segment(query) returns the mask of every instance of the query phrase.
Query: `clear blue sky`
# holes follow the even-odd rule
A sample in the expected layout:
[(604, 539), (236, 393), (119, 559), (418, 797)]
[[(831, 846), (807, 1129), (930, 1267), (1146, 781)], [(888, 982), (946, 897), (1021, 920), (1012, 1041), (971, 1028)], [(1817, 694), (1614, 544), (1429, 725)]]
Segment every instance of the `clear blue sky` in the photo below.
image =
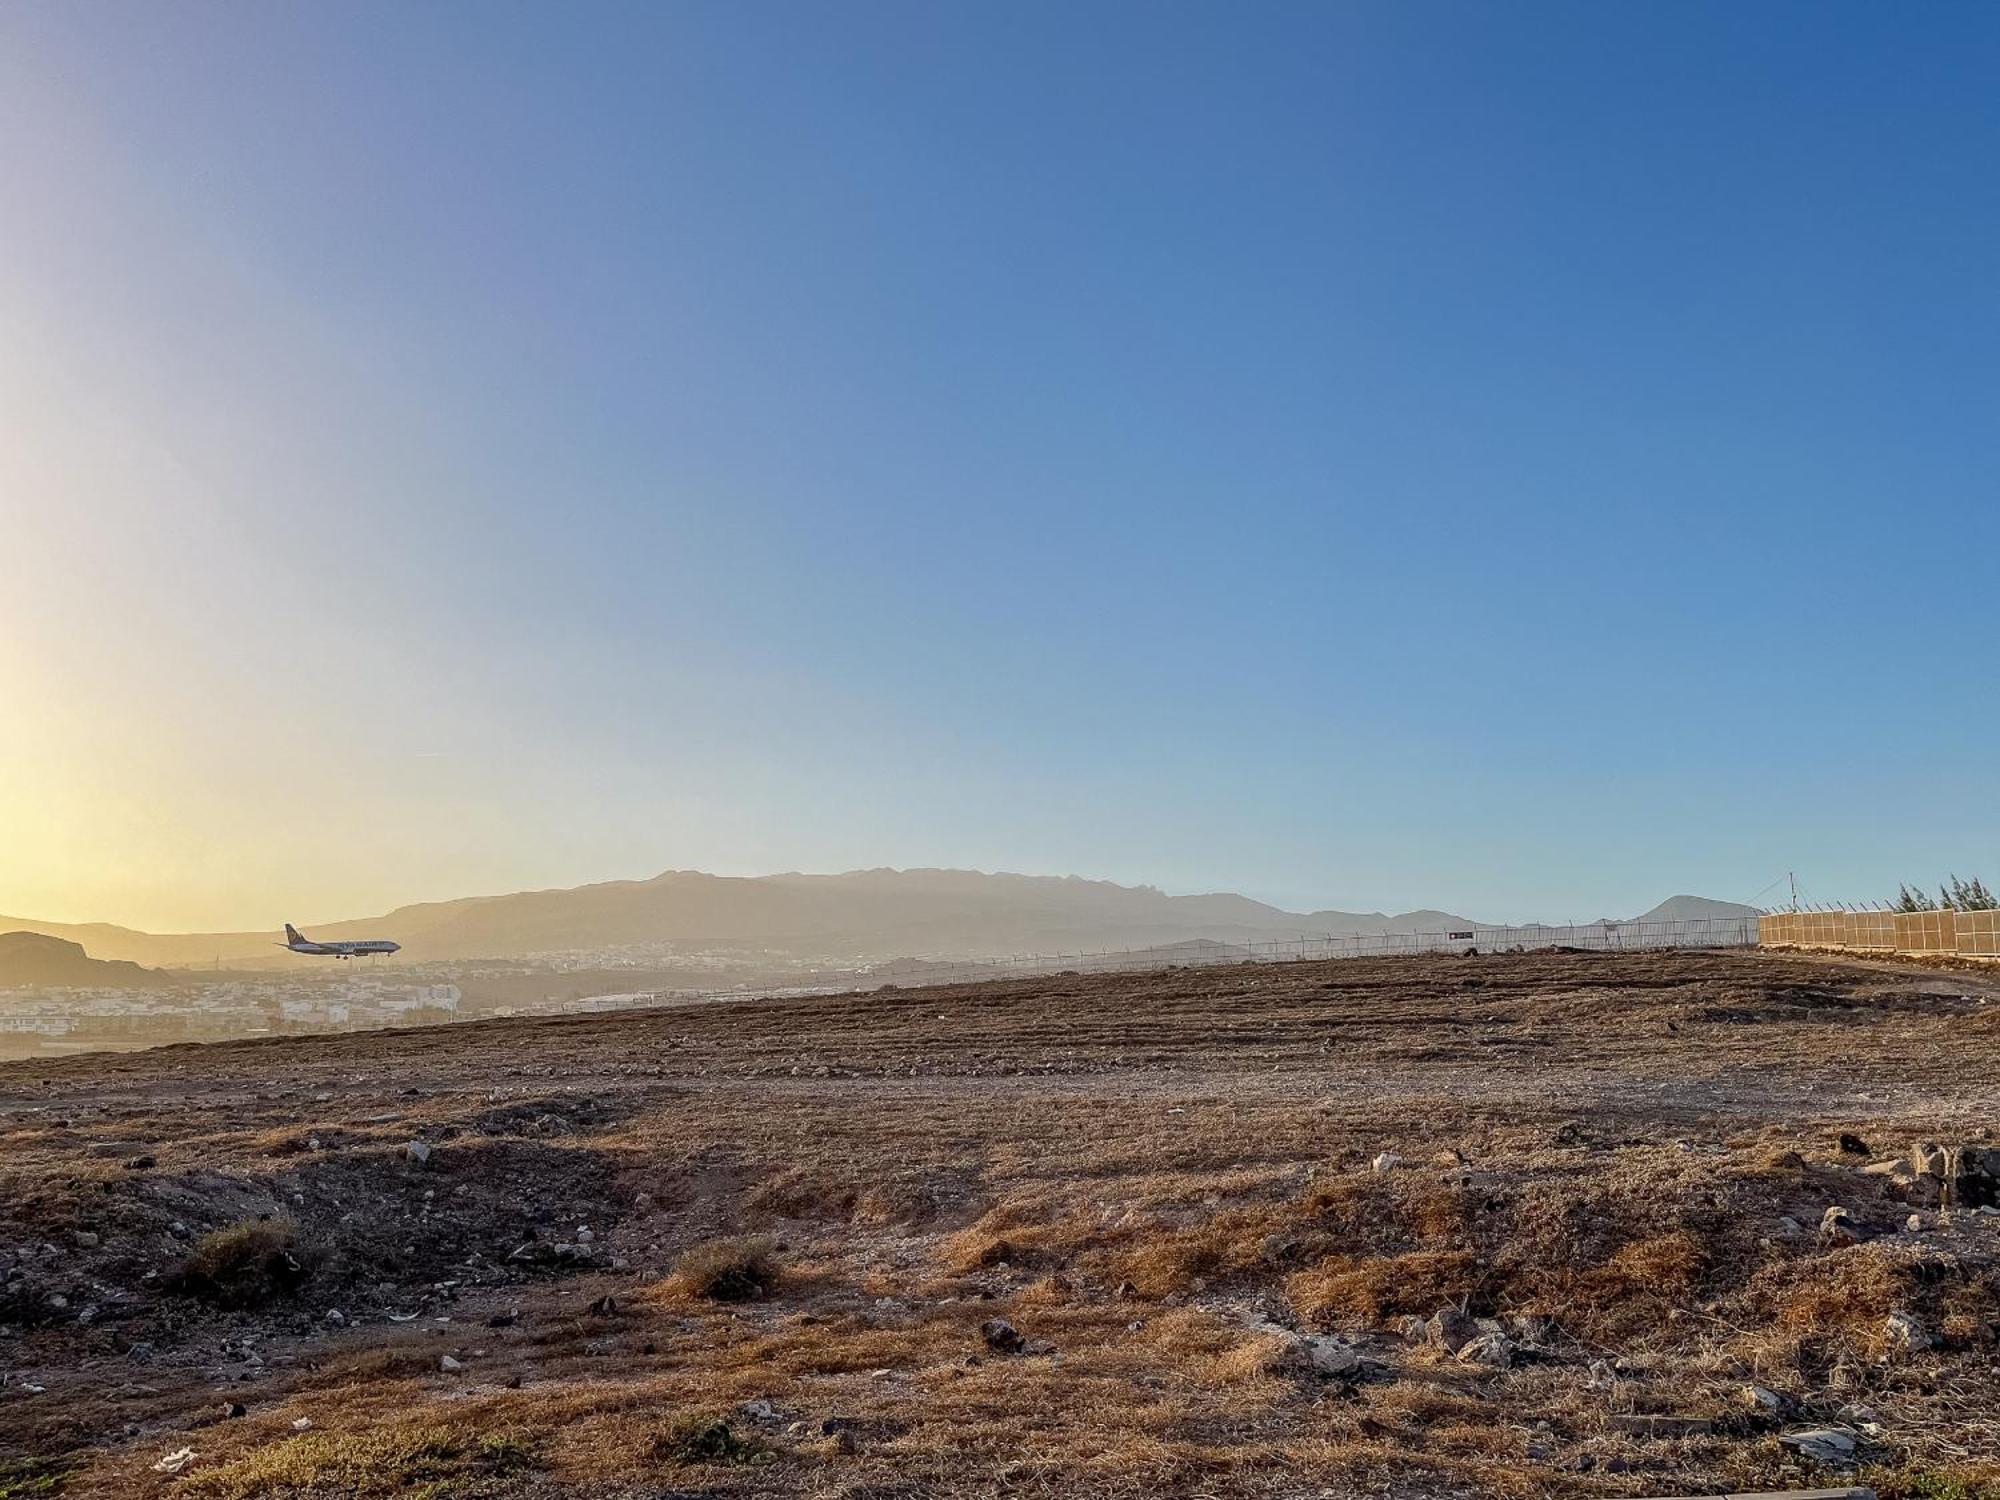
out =
[(0, 858), (0, 912), (201, 927), (345, 916), (400, 901), (655, 872), (953, 863), (1243, 891), (1294, 906), (1441, 906), (1492, 919), (1631, 911), (1679, 889), (1741, 900), (1790, 867), (1825, 896), (1876, 895), (1950, 869), (2000, 875), (1989, 769), (2000, 723), (1989, 629), (1999, 555), (2000, 10), (1988, 5), (123, 4), (16, 2), (0, 11), (0, 510), (16, 543), (0, 561), (0, 687), (25, 714), (0, 751), (0, 810), (18, 854)]

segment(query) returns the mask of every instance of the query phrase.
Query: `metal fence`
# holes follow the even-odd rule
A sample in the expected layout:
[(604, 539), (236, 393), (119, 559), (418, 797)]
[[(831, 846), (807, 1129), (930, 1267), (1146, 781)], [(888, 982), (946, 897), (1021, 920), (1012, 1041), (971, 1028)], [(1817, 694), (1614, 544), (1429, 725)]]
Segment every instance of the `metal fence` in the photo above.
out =
[(1757, 915), (1669, 921), (1603, 921), (1581, 924), (1501, 926), (1477, 925), (1449, 931), (1317, 936), (1235, 943), (1198, 940), (1143, 949), (1020, 955), (959, 962), (903, 961), (839, 978), (838, 982), (705, 992), (665, 992), (595, 997), (570, 1002), (563, 1008), (572, 1012), (592, 1012), (735, 998), (780, 998), (852, 992), (889, 984), (909, 988), (1072, 974), (1157, 971), (1180, 968), (1369, 957), (1403, 957), (1474, 950), (1484, 953), (1556, 948), (1602, 951), (1756, 946), (1760, 938)]
[(1914, 912), (1868, 911), (1771, 912), (1758, 920), (1758, 940), (1761, 945), (1833, 948), (1858, 951), (1991, 957), (2000, 956), (2000, 911), (1936, 911)]

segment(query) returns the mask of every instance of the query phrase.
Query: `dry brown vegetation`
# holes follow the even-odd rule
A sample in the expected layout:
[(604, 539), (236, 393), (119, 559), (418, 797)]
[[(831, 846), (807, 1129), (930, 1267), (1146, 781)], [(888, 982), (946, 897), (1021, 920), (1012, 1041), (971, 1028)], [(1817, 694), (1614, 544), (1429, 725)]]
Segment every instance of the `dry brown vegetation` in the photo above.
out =
[[(1739, 953), (1491, 956), (1168, 971), (131, 1054), (0, 1066), (0, 1496), (325, 1497), (1141, 1495), (1635, 1496), (1836, 1481), (1780, 1442), (1797, 1428), (1838, 1427), (1856, 1439), (1855, 1475), (1899, 1500), (1976, 1500), (2000, 1490), (2000, 1215), (1936, 1206), (1910, 1181), (1867, 1168), (1922, 1141), (1987, 1142), (2000, 1098), (2000, 1005), (1976, 976)], [(1821, 1213), (1843, 1206), (1859, 1242), (1821, 1241)], [(1491, 1363), (1452, 1355), (1451, 1328), (1501, 1351)]]
[(777, 1287), (780, 1274), (770, 1237), (762, 1236), (710, 1240), (685, 1251), (676, 1263), (673, 1282), (681, 1289), (693, 1295), (719, 1301), (743, 1301), (766, 1297)]

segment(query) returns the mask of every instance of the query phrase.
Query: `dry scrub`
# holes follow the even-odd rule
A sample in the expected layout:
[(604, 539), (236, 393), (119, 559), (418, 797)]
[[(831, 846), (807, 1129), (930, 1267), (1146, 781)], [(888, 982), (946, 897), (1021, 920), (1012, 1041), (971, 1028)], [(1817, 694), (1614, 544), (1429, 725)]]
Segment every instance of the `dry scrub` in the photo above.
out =
[[(1534, 955), (1187, 970), (145, 1053), (0, 1067), (0, 1494), (204, 1500), (389, 1496), (410, 1500), (628, 1500), (635, 1495), (778, 1496), (1629, 1496), (1867, 1481), (1888, 1500), (1990, 1498), (2000, 1469), (2000, 1216), (1936, 1207), (1923, 1182), (1870, 1168), (1924, 1140), (1989, 1141), (2000, 1074), (2000, 1013), (1977, 978), (1752, 954)], [(1825, 1468), (1780, 1441), (1814, 1426), (1853, 1436), (1854, 1466)], [(1860, 1243), (1817, 1232), (1837, 1204)]]

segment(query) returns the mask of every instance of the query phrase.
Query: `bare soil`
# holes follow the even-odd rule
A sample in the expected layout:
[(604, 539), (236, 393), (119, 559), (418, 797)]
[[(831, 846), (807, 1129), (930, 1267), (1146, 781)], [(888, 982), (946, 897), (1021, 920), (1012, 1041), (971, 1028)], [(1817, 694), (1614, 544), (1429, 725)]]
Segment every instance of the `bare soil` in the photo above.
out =
[[(2000, 986), (1992, 977), (1801, 955), (1684, 952), (1355, 960), (1048, 979), (0, 1064), (0, 1496), (300, 1497), (1178, 1495), (1635, 1496), (1870, 1482), (1887, 1498), (2000, 1496), (2000, 1217), (1879, 1168), (1920, 1141), (2000, 1147)], [(1421, 1330), (1441, 1310), (1464, 1313), (1494, 1364), (1459, 1358)], [(1784, 1438), (1825, 1427), (1852, 1440), (1852, 1463), (1800, 1455)], [(1852, 1233), (1818, 1233), (1837, 1204)]]

